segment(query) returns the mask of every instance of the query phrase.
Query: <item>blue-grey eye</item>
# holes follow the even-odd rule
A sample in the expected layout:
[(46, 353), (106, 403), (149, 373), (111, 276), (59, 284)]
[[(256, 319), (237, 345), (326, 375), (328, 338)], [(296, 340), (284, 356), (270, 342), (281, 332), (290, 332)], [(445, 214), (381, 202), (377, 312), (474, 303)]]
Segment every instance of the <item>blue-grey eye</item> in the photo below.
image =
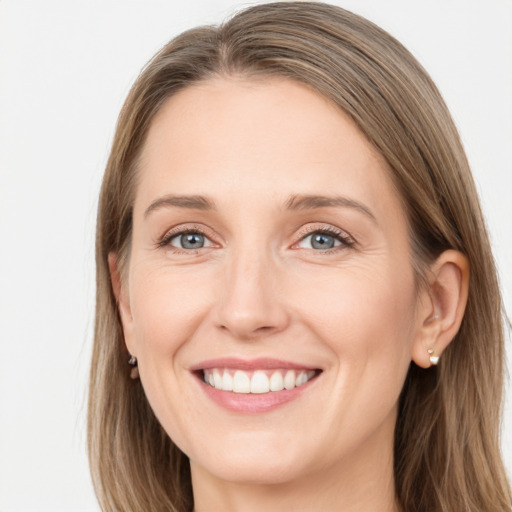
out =
[(205, 247), (205, 236), (199, 233), (193, 232), (188, 233), (184, 233), (173, 238), (170, 243), (172, 246), (184, 249), (199, 249)]
[(335, 239), (333, 236), (322, 233), (312, 234), (311, 244), (314, 249), (329, 249), (335, 246)]
[(321, 232), (315, 232), (303, 238), (299, 243), (299, 247), (304, 248), (311, 248), (321, 250), (327, 250), (341, 245), (341, 242), (336, 236)]

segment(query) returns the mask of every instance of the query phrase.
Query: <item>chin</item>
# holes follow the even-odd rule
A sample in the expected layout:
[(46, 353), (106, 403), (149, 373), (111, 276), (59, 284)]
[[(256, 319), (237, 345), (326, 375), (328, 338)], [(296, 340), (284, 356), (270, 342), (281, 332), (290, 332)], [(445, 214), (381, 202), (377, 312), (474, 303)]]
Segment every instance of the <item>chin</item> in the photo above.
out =
[(262, 461), (260, 456), (256, 459), (248, 457), (244, 459), (242, 452), (235, 457), (220, 461), (218, 460), (213, 463), (211, 467), (205, 466), (203, 468), (217, 478), (229, 482), (238, 484), (255, 485), (262, 485), (281, 484), (290, 482), (300, 477), (305, 469), (299, 464), (280, 459), (267, 453)]
[(269, 439), (269, 432), (264, 435), (250, 435), (248, 432), (241, 436), (230, 436), (224, 439), (217, 438), (218, 443), (210, 443), (201, 447), (197, 446), (198, 450), (193, 449), (190, 457), (192, 469), (196, 468), (201, 471), (205, 471), (218, 479), (229, 482), (241, 484), (278, 484), (293, 481), (312, 470), (310, 461), (305, 452), (305, 442), (294, 441), (281, 435), (272, 435)]

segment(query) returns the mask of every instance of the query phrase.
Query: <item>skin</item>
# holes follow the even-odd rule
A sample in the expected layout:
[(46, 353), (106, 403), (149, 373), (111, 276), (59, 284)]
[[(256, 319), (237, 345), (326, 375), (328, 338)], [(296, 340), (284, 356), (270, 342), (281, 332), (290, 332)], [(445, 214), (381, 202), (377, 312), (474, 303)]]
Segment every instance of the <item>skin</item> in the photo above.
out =
[[(234, 77), (219, 78), (186, 88), (168, 100), (154, 119), (142, 155), (133, 218), (133, 237), (127, 273), (122, 280), (112, 253), (110, 263), (128, 350), (137, 357), (140, 377), (151, 406), (170, 437), (190, 458), (196, 512), (217, 510), (249, 512), (255, 510), (396, 511), (393, 475), (393, 437), (398, 399), (411, 360), (426, 368), (430, 365), (428, 347), (440, 355), (457, 330), (462, 317), (467, 291), (468, 267), (463, 256), (453, 251), (444, 252), (432, 267), (430, 288), (418, 291), (412, 268), (406, 218), (384, 161), (347, 117), (321, 96), (302, 85), (286, 80), (251, 81)], [(298, 399), (262, 414), (243, 414), (226, 411), (207, 397), (190, 368), (205, 360), (222, 357), (275, 358), (311, 366), (323, 370)], [(291, 196), (312, 195), (349, 198), (351, 205), (293, 209), (285, 208)], [(217, 206), (213, 210), (154, 203), (171, 194), (205, 196)], [(330, 251), (313, 248), (310, 235), (323, 229), (337, 230), (341, 237)], [(194, 250), (180, 248), (180, 228), (205, 233), (205, 246)]]

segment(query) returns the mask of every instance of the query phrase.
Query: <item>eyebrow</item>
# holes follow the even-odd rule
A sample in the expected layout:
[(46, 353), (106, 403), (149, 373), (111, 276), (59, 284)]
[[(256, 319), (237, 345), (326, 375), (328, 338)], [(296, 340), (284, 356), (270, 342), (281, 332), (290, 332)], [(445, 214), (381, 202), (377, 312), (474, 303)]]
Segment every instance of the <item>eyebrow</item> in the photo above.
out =
[(354, 209), (364, 214), (376, 223), (377, 221), (376, 217), (368, 207), (357, 201), (343, 196), (302, 195), (291, 195), (285, 203), (285, 208), (291, 210), (304, 210), (328, 207), (341, 207)]
[[(284, 204), (284, 209), (293, 211), (302, 210), (308, 210), (329, 207), (341, 207), (354, 209), (364, 214), (376, 223), (376, 218), (370, 209), (361, 203), (352, 199), (342, 196), (304, 195), (293, 195), (288, 198)], [(211, 210), (216, 210), (216, 205), (212, 200), (204, 196), (196, 195), (167, 195), (153, 201), (145, 212), (143, 217), (146, 217), (152, 212), (163, 207), (174, 207), (206, 211)]]
[(200, 210), (215, 210), (216, 208), (214, 202), (203, 196), (194, 195), (186, 196), (167, 195), (160, 198), (151, 203), (144, 213), (144, 217), (146, 217), (153, 211), (161, 208), (174, 206), (175, 207)]

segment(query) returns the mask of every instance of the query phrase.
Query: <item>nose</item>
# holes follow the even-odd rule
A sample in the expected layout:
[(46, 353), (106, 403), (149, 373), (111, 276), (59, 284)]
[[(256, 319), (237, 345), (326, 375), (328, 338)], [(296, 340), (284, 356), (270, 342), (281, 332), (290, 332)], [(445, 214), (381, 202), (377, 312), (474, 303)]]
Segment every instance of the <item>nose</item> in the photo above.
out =
[(284, 303), (284, 291), (280, 286), (279, 271), (270, 254), (257, 253), (247, 249), (243, 254), (234, 254), (226, 264), (225, 280), (219, 299), (217, 310), (217, 323), (218, 327), (230, 333), (234, 338), (242, 340), (254, 340), (273, 335), (282, 331), (286, 328), (289, 322), (289, 315)]

